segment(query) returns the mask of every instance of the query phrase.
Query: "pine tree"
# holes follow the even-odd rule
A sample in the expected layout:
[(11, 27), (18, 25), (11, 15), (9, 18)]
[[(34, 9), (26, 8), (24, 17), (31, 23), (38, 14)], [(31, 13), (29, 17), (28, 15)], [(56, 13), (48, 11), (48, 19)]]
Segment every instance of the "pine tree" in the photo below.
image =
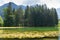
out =
[(4, 22), (4, 26), (8, 26), (9, 27), (14, 26), (14, 15), (12, 11), (11, 2), (9, 2), (9, 4), (6, 10), (6, 12)]
[(29, 24), (30, 12), (30, 7), (28, 5), (26, 9), (25, 8), (24, 20), (24, 26), (28, 26)]
[(15, 17), (16, 21), (16, 26), (23, 26), (23, 15), (24, 13), (22, 8), (20, 7), (19, 7), (16, 12), (16, 19)]

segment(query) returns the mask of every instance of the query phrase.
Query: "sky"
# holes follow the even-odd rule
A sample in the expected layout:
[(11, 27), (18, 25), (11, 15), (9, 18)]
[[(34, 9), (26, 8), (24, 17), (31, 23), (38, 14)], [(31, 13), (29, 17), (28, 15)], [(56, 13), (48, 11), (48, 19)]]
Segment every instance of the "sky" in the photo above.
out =
[(18, 5), (30, 5), (41, 4), (45, 4), (50, 8), (54, 7), (55, 8), (60, 8), (60, 0), (0, 0), (0, 6), (1, 6), (7, 3), (12, 2)]

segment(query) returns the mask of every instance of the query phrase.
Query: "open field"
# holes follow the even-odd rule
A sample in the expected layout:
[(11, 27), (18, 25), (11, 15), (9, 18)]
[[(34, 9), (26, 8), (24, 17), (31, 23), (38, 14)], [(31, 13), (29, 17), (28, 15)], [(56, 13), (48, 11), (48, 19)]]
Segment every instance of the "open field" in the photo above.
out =
[(58, 27), (26, 27), (22, 28), (18, 27), (19, 28), (1, 28), (0, 30), (7, 30), (15, 32), (14, 31), (20, 32), (29, 31), (58, 31)]
[(44, 32), (47, 31), (45, 32), (52, 31), (58, 31), (58, 27), (16, 27), (18, 28), (14, 27), (16, 28), (12, 27), (14, 28), (10, 27), (12, 28), (0, 28), (0, 33), (11, 33), (22, 32), (32, 32), (36, 31), (40, 32)]
[(57, 25), (59, 26), (53, 27), (0, 27), (0, 38), (36, 38), (39, 37), (37, 38), (44, 37), (57, 37), (59, 32), (58, 32), (60, 24)]
[(16, 28), (0, 28), (0, 38), (36, 38), (49, 37), (57, 37), (58, 35), (58, 27), (30, 27), (32, 28), (28, 27), (18, 27)]
[(0, 27), (0, 30), (10, 31), (8, 32), (12, 31), (13, 33), (15, 31), (19, 32), (30, 31), (58, 31), (59, 26), (58, 28), (59, 25), (60, 27), (59, 23), (58, 26), (54, 27)]
[(58, 25), (59, 26), (52, 27), (54, 26), (48, 27), (49, 26), (45, 27), (0, 27), (0, 31), (1, 30), (12, 32), (16, 31), (19, 32), (31, 31), (42, 31), (40, 32), (47, 31), (58, 31), (60, 28), (60, 21)]

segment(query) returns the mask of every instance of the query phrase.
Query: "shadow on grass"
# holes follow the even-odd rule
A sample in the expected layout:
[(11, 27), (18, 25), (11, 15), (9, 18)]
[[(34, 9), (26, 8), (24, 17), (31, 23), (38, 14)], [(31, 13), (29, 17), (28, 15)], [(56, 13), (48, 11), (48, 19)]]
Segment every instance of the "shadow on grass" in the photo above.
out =
[(58, 37), (54, 37), (56, 38), (27, 38), (23, 39), (15, 38), (0, 38), (0, 40), (58, 40)]

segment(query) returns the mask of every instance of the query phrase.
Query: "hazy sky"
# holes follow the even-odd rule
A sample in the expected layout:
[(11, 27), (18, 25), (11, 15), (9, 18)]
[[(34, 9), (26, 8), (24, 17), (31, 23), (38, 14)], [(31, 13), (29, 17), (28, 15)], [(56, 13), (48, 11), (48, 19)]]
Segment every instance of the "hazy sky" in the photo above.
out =
[(60, 8), (60, 0), (0, 0), (0, 6), (9, 2), (13, 2), (18, 5), (29, 5), (42, 4), (47, 4), (47, 5), (50, 9), (52, 7), (56, 8)]

